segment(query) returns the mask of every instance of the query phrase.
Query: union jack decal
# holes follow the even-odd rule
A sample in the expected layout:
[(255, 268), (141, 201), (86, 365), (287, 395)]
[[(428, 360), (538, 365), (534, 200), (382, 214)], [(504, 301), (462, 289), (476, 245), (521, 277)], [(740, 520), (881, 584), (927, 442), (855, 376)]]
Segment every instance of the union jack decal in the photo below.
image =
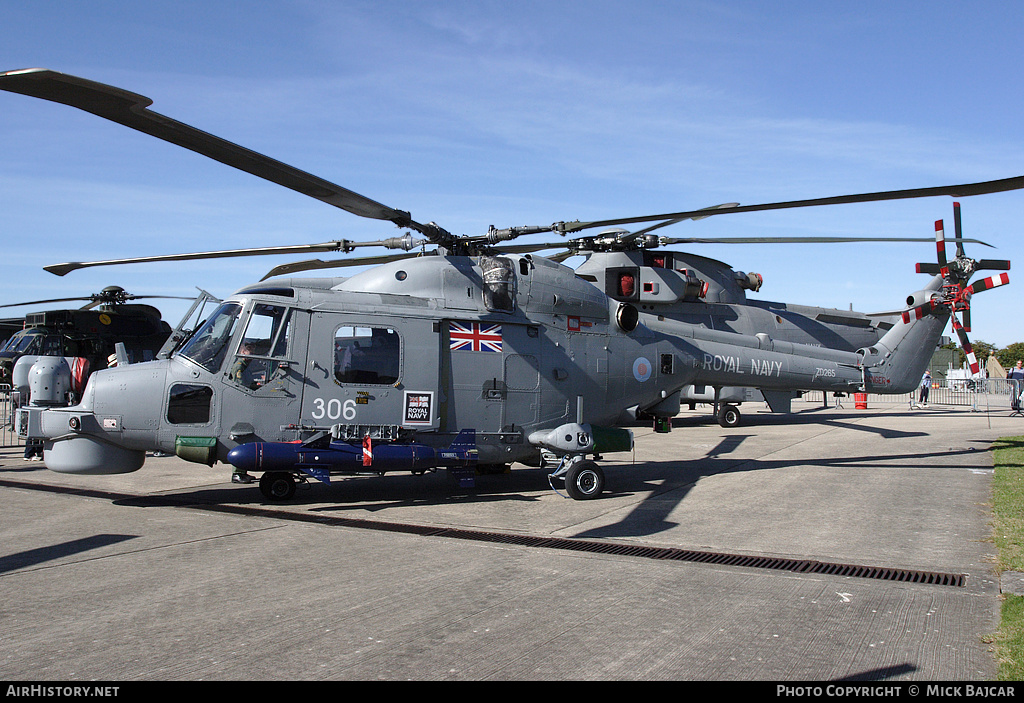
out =
[(495, 324), (475, 322), (468, 323), (450, 322), (449, 326), (450, 344), (450, 350), (469, 351), (502, 352), (502, 343), (501, 324)]

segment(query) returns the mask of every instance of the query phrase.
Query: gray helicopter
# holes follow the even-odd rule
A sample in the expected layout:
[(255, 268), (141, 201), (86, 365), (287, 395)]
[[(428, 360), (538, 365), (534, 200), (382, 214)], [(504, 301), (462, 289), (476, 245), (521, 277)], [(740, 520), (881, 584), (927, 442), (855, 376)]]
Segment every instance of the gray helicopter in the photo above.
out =
[[(577, 275), (602, 288), (610, 298), (636, 305), (646, 326), (685, 336), (697, 329), (756, 335), (772, 339), (845, 351), (869, 348), (878, 342), (902, 315), (904, 310), (865, 314), (858, 312), (746, 298), (746, 291), (758, 292), (764, 283), (761, 274), (738, 271), (721, 262), (688, 253), (660, 250), (663, 245), (704, 243), (771, 244), (874, 241), (878, 239), (842, 237), (670, 238), (652, 236), (653, 230), (675, 222), (671, 220), (634, 233), (619, 229), (573, 243), (572, 253), (584, 253), (587, 258), (576, 270)], [(971, 360), (973, 374), (979, 371), (966, 335), (970, 330), (970, 294), (1008, 282), (1005, 275), (967, 286), (973, 273), (983, 270), (1009, 271), (1010, 261), (988, 259), (974, 260), (964, 255), (964, 242), (985, 243), (962, 237), (960, 203), (953, 203), (956, 257), (946, 263), (944, 226), (941, 220), (936, 223), (937, 263), (917, 263), (918, 273), (943, 274), (943, 290), (954, 309), (963, 316), (962, 326), (953, 318), (962, 348)], [(681, 399), (692, 407), (697, 402), (713, 402), (719, 424), (728, 428), (740, 423), (739, 402), (762, 399), (773, 412), (789, 413), (792, 399), (804, 390), (757, 387), (757, 371), (748, 378), (754, 387), (703, 386), (683, 388)], [(923, 300), (910, 295), (906, 306), (920, 305)], [(902, 241), (894, 237), (884, 241)]]
[[(386, 221), (412, 232), (372, 243), (346, 241), (60, 264), (45, 269), (58, 275), (89, 266), (289, 253), (349, 251), (368, 245), (403, 251), (380, 256), (287, 264), (223, 300), (215, 312), (166, 359), (117, 366), (92, 374), (80, 403), (69, 407), (35, 405), (18, 410), (19, 435), (44, 440), (44, 464), (56, 472), (115, 475), (141, 469), (147, 451), (158, 450), (200, 463), (228, 462), (240, 471), (261, 473), (260, 489), (269, 500), (285, 500), (310, 478), (329, 483), (334, 476), (444, 470), (465, 484), (475, 474), (519, 463), (536, 467), (553, 454), (558, 464), (551, 474), (573, 499), (596, 498), (605, 488), (601, 454), (629, 450), (637, 417), (649, 417), (662, 429), (680, 411), (685, 389), (755, 387), (769, 394), (805, 391), (905, 393), (915, 388), (950, 317), (968, 350), (965, 332), (954, 316), (968, 310), (972, 294), (1009, 282), (1006, 273), (968, 285), (968, 279), (985, 264), (964, 257), (958, 230), (956, 260), (946, 262), (942, 227), (935, 236), (939, 257), (931, 281), (879, 325), (866, 315), (747, 302), (744, 291), (758, 289), (760, 277), (702, 257), (657, 250), (669, 242), (650, 233), (659, 226), (728, 213), (944, 195), (966, 196), (1024, 188), (1024, 177), (970, 184), (747, 206), (733, 204), (697, 210), (593, 222), (561, 222), (460, 237), (354, 192), (149, 110), (148, 97), (42, 68), (0, 73), (0, 89), (75, 106), (308, 195), (362, 217)], [(563, 234), (599, 228), (601, 235), (570, 240), (568, 253), (584, 253), (588, 260), (576, 270), (562, 264), (566, 254), (536, 255), (554, 244), (504, 245), (522, 235), (550, 232)], [(347, 278), (294, 278), (296, 272), (368, 263), (377, 265)], [(655, 223), (637, 234), (608, 229), (634, 223)]]

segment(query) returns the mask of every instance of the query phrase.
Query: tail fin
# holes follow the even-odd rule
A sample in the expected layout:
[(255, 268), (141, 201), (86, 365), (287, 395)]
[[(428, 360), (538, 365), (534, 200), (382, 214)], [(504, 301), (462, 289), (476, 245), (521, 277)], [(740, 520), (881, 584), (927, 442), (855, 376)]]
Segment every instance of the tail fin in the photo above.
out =
[(449, 475), (460, 487), (471, 488), (475, 486), (475, 474), (478, 457), (475, 429), (462, 429), (446, 450), (438, 451), (439, 465), (445, 466)]
[(449, 446), (449, 450), (454, 451), (476, 451), (476, 445), (475, 429), (462, 429)]
[[(920, 315), (905, 315), (872, 347), (860, 350), (863, 360), (865, 388), (867, 392), (896, 394), (911, 392), (916, 388), (930, 360), (949, 319), (951, 309), (943, 304), (922, 309)], [(943, 284), (943, 276), (936, 276), (922, 293), (939, 292)]]
[(446, 466), (450, 468), (459, 466), (466, 467), (475, 467), (478, 460), (478, 452), (475, 429), (462, 429), (448, 447), (437, 451), (437, 460), (439, 465)]

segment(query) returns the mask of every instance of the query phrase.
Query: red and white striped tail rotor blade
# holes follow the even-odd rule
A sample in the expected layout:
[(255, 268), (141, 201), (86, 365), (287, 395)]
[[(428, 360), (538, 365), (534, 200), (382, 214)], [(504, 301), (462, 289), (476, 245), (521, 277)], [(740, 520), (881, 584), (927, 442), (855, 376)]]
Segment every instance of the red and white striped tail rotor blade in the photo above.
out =
[(1003, 285), (1009, 284), (1008, 274), (1003, 273), (978, 280), (966, 287), (965, 291), (971, 295)]
[(948, 274), (947, 261), (945, 245), (943, 221), (939, 220), (935, 222), (935, 234), (937, 254), (938, 263), (941, 270), (941, 274), (945, 278)]
[(963, 350), (967, 358), (972, 374), (976, 374), (980, 372), (980, 367), (975, 356), (972, 346), (963, 328), (957, 319), (955, 315), (951, 316), (953, 326), (959, 338)]
[(962, 239), (962, 230), (960, 206), (959, 202), (953, 202), (954, 216), (954, 230), (956, 242), (956, 253), (957, 257), (961, 257), (965, 255)]
[(937, 304), (933, 299), (924, 303), (909, 309), (902, 312), (902, 319), (904, 323), (909, 323), (912, 319), (919, 320), (936, 308)]

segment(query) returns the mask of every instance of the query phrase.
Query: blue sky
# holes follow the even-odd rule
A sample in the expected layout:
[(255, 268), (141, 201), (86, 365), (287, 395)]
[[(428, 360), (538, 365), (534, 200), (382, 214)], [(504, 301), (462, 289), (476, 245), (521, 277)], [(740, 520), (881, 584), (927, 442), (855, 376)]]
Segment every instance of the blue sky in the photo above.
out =
[[(1024, 175), (1024, 144), (1021, 140), (1024, 4), (1012, 2), (651, 2), (485, 1), (65, 2), (0, 0), (4, 26), (0, 70), (45, 67), (117, 86), (153, 98), (153, 110), (276, 158), (459, 234), (482, 234), (488, 226), (545, 225), (562, 220), (593, 220), (698, 208), (734, 200), (746, 204), (979, 181)], [(92, 268), (57, 277), (41, 270), (51, 263), (348, 239), (371, 240), (402, 234), (390, 224), (361, 218), (72, 108), (0, 91), (0, 229), (5, 303), (90, 294), (112, 284), (141, 295), (190, 295), (200, 286), (221, 298), (295, 256)], [(764, 275), (763, 299), (868, 311), (893, 309), (928, 280), (913, 265), (936, 257), (933, 244), (704, 245), (687, 249)], [(932, 237), (936, 219), (953, 223), (950, 197), (713, 217), (660, 230), (667, 237), (817, 235)], [(973, 257), (1016, 259), (1024, 190), (962, 199), (964, 232), (997, 248), (969, 247)], [(975, 298), (972, 338), (1003, 346), (1024, 340), (1013, 270), (1010, 285)], [(159, 305), (173, 325), (188, 305), (166, 300)], [(39, 308), (7, 308), (12, 316)]]

